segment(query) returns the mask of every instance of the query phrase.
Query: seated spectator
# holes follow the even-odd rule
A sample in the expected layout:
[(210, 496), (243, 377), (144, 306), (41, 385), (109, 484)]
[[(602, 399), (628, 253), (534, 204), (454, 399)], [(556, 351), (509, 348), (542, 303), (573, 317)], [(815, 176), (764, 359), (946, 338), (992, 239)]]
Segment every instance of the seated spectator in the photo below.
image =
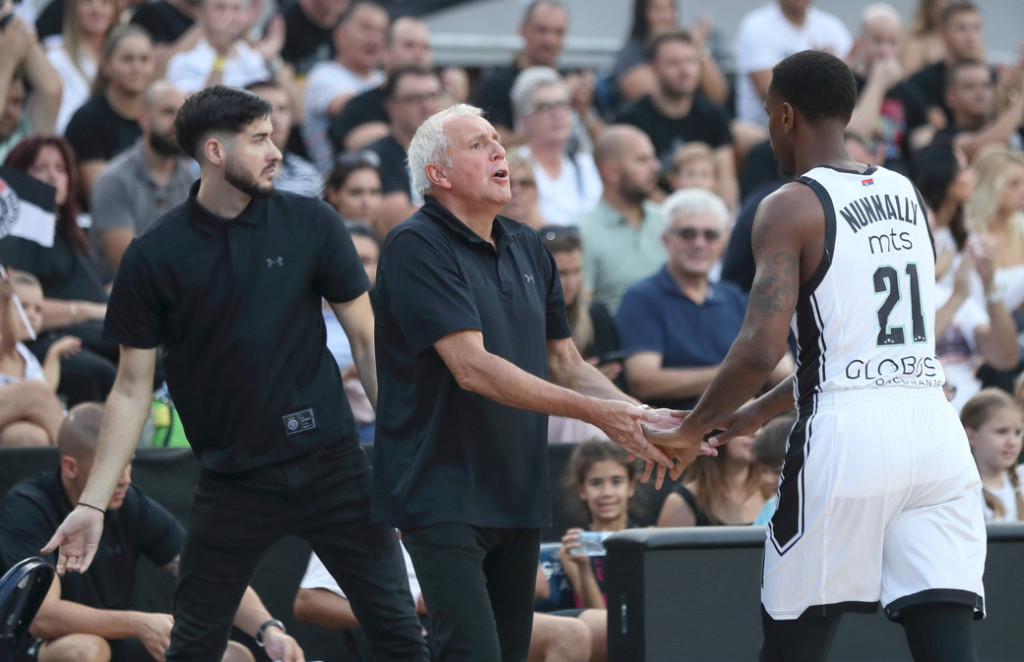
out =
[[(672, 194), (663, 205), (664, 232), (661, 237), (669, 257), (665, 267), (654, 275), (640, 281), (627, 290), (618, 309), (616, 320), (625, 354), (625, 370), (630, 392), (637, 398), (654, 406), (682, 410), (691, 409), (714, 376), (741, 327), (747, 305), (747, 296), (733, 283), (711, 281), (708, 274), (721, 253), (728, 213), (723, 202), (713, 194), (699, 189), (685, 189)], [(792, 361), (787, 354), (773, 373), (771, 383), (776, 384), (792, 374)]]
[(334, 167), (327, 178), (324, 190), (324, 200), (334, 208), (343, 220), (361, 222), (372, 228), (376, 223), (377, 213), (382, 199), (381, 178), (378, 168), (371, 160), (361, 154), (342, 154), (338, 158)]
[[(989, 66), (979, 60), (960, 60), (948, 66), (947, 84), (945, 95), (946, 103), (952, 118), (950, 123), (943, 129), (935, 134), (935, 142), (949, 142), (963, 151), (969, 161), (973, 161), (984, 148), (991, 146), (1007, 147), (1013, 140), (1019, 145), (1024, 139), (1024, 94), (1018, 94), (1001, 110), (996, 109), (995, 90)], [(1019, 66), (1024, 67), (1024, 61)]]
[(699, 456), (685, 471), (681, 484), (666, 497), (658, 517), (657, 526), (664, 527), (726, 525), (748, 525), (754, 522), (776, 490), (777, 485), (770, 488), (765, 482), (761, 466), (752, 451), (758, 434), (734, 437), (720, 448), (717, 456)]
[(141, 134), (138, 118), (145, 92), (151, 83), (154, 68), (152, 42), (143, 29), (131, 25), (116, 27), (107, 38), (94, 87), (94, 96), (75, 112), (68, 124), (66, 135), (78, 162), (79, 194), (83, 203), (87, 201), (95, 181), (111, 159), (136, 144)]
[(606, 564), (604, 553), (583, 550), (581, 540), (589, 533), (609, 534), (630, 528), (630, 514), (636, 515), (638, 504), (634, 498), (638, 477), (637, 463), (629, 460), (625, 451), (611, 441), (586, 441), (578, 445), (571, 456), (564, 478), (570, 504), (584, 523), (586, 528), (572, 527), (563, 535), (559, 558), (573, 589), (575, 603), (583, 612), (579, 615), (593, 631), (591, 660), (607, 660), (607, 601), (605, 583)]
[(47, 57), (60, 77), (63, 89), (56, 127), (56, 133), (63, 134), (73, 113), (89, 99), (105, 41), (111, 29), (118, 24), (118, 9), (115, 0), (69, 0), (65, 5), (62, 36), (47, 40)]
[(163, 214), (187, 199), (189, 189), (196, 178), (194, 169), (177, 144), (173, 122), (186, 97), (166, 81), (157, 81), (151, 85), (143, 97), (139, 121), (142, 136), (136, 145), (114, 158), (97, 179), (90, 196), (90, 206), (93, 221), (91, 231), (105, 261), (109, 274), (116, 273), (125, 249), (134, 237), (146, 229)]
[[(589, 294), (584, 288), (584, 258), (583, 245), (576, 227), (549, 226), (540, 229), (541, 239), (555, 261), (557, 267), (568, 319), (572, 331), (574, 344), (583, 358), (600, 369), (605, 376), (612, 380), (618, 379), (622, 372), (619, 336), (613, 319), (607, 308), (599, 302), (591, 301)], [(577, 419), (550, 415), (548, 426), (548, 443), (573, 442), (596, 439), (608, 439), (606, 435), (594, 426)], [(621, 381), (616, 384), (622, 386)]]
[(901, 20), (898, 12), (890, 4), (874, 3), (863, 9), (860, 33), (848, 57), (848, 62), (854, 72), (858, 88), (858, 99), (847, 130), (860, 136), (867, 141), (875, 155), (873, 161), (900, 172), (908, 171), (908, 159), (913, 145), (919, 145), (922, 139), (917, 136), (929, 133), (924, 101), (914, 88), (904, 83), (898, 53), (901, 36)]
[[(354, 630), (361, 627), (345, 591), (339, 585), (315, 553), (311, 553), (309, 563), (300, 583), (293, 605), (295, 619), (328, 630)], [(545, 613), (535, 612), (533, 622), (533, 627), (528, 660), (540, 662), (587, 662), (592, 659), (590, 651), (591, 630), (579, 619)], [(409, 588), (421, 619), (426, 622), (427, 610), (410, 556), (402, 544), (402, 551), (408, 574)], [(546, 589), (549, 585), (538, 568), (537, 587)], [(356, 648), (355, 655), (363, 655), (361, 648)]]
[(304, 115), (301, 128), (308, 155), (322, 173), (329, 171), (334, 156), (328, 133), (328, 127), (333, 117), (337, 116), (354, 96), (380, 85), (385, 78), (381, 69), (385, 51), (385, 38), (389, 25), (388, 14), (381, 6), (368, 0), (360, 0), (353, 3), (344, 14), (334, 31), (334, 42), (337, 53), (333, 60), (320, 62), (311, 69), (306, 80), (304, 96)]
[(981, 476), (985, 518), (986, 522), (1015, 522), (1024, 521), (1024, 493), (1021, 486), (1020, 474), (1024, 467), (1018, 465), (1024, 427), (1024, 412), (1009, 394), (1000, 389), (988, 388), (977, 393), (964, 405), (960, 416), (976, 463)]
[(385, 105), (389, 115), (390, 133), (382, 138), (367, 145), (362, 153), (377, 161), (381, 177), (382, 199), (376, 215), (375, 230), (380, 237), (385, 237), (393, 227), (407, 218), (422, 205), (422, 197), (413, 189), (406, 161), (408, 147), (416, 131), (424, 121), (439, 110), (442, 96), (440, 79), (434, 70), (417, 65), (405, 65), (391, 72), (384, 89)]
[(246, 21), (246, 0), (203, 0), (195, 20), (201, 35), (192, 48), (178, 52), (169, 59), (166, 72), (166, 79), (184, 93), (190, 94), (218, 84), (236, 87), (243, 87), (257, 81), (276, 79), (284, 85), (290, 84), (292, 77), (291, 69), (283, 64), (279, 56), (283, 40), (266, 39), (255, 47), (249, 45), (245, 38), (249, 26)]
[(602, 184), (602, 198), (593, 209), (577, 217), (574, 222), (579, 227), (586, 250), (584, 256), (585, 289), (592, 294), (593, 300), (601, 303), (614, 313), (624, 292), (634, 283), (656, 271), (665, 262), (665, 251), (661, 239), (663, 226), (660, 208), (650, 199), (657, 186), (658, 165), (651, 140), (640, 129), (625, 125), (608, 126), (595, 145), (594, 157)]
[(81, 338), (83, 347), (80, 353), (62, 360), (62, 376), (59, 391), (70, 406), (86, 400), (104, 401), (115, 379), (118, 345), (104, 339), (102, 333), (108, 295), (105, 286), (103, 268), (79, 223), (76, 190), (78, 183), (70, 147), (62, 138), (38, 136), (25, 139), (8, 156), (3, 165), (22, 170), (56, 189), (55, 202), (57, 210), (56, 231), (52, 247), (46, 247), (29, 240), (10, 236), (0, 240), (0, 263), (31, 273), (41, 282), (45, 294), (42, 323), (38, 339), (26, 344), (40, 360), (44, 360), (51, 345), (64, 336), (71, 335)]
[(250, 84), (246, 88), (267, 100), (271, 105), (273, 110), (271, 116), (272, 130), (271, 139), (282, 155), (281, 163), (273, 181), (275, 189), (300, 195), (315, 197), (321, 197), (324, 191), (323, 178), (318, 169), (310, 162), (292, 151), (288, 147), (289, 138), (292, 132), (294, 115), (292, 98), (284, 86), (273, 80), (265, 80)]
[[(131, 603), (138, 564), (143, 556), (175, 577), (184, 537), (183, 527), (168, 511), (131, 485), (131, 465), (126, 466), (109, 504), (86, 504), (78, 502), (89, 477), (98, 442), (103, 406), (96, 403), (84, 403), (72, 409), (58, 431), (59, 466), (16, 484), (7, 494), (0, 509), (0, 567), (5, 570), (25, 558), (37, 556), (63, 519), (79, 504), (106, 512), (106, 522), (95, 559), (85, 573), (71, 573), (54, 579), (28, 632), (35, 638), (32, 659), (41, 662), (70, 660), (107, 661), (134, 661), (163, 659), (174, 621), (169, 614), (134, 611)], [(263, 641), (268, 654), (276, 659), (302, 652), (297, 643), (279, 627), (260, 627), (273, 619), (253, 590), (246, 587), (234, 623), (242, 631)], [(221, 660), (235, 662), (251, 662), (254, 658), (246, 647), (232, 641)], [(43, 556), (49, 563), (56, 563), (56, 551)]]
[(55, 395), (60, 376), (60, 359), (63, 354), (73, 354), (81, 344), (76, 338), (69, 336), (52, 345), (42, 365), (21, 341), (30, 337), (25, 321), (16, 309), (15, 300), (16, 295), (25, 316), (33, 327), (40, 326), (42, 315), (42, 290), (35, 278), (26, 272), (12, 271), (0, 279), (0, 400), (5, 401), (0, 407), (0, 447), (48, 446), (56, 444), (56, 431), (63, 418), (62, 408)]
[[(986, 55), (982, 35), (982, 21), (980, 12), (975, 4), (967, 0), (956, 0), (946, 3), (940, 14), (939, 29), (946, 53), (943, 59), (925, 67), (909, 77), (907, 81), (924, 100), (929, 124), (936, 131), (943, 129), (954, 120), (951, 110), (947, 107), (946, 92), (950, 66), (961, 60), (974, 60), (986, 63)], [(994, 70), (991, 77), (995, 80)], [(931, 142), (925, 139), (924, 144)]]
[(550, 224), (565, 225), (572, 223), (578, 215), (591, 209), (601, 196), (601, 181), (592, 156), (588, 153), (574, 150), (570, 141), (572, 130), (572, 110), (569, 88), (565, 80), (553, 69), (546, 67), (532, 67), (519, 74), (511, 93), (517, 119), (525, 143), (518, 148), (518, 154), (527, 158), (533, 165), (539, 196), (539, 206), (544, 217)]
[(697, 93), (701, 76), (700, 55), (690, 35), (682, 30), (659, 33), (649, 43), (648, 58), (656, 83), (654, 90), (620, 113), (615, 121), (634, 125), (646, 132), (650, 137), (661, 164), (661, 171), (667, 174), (672, 169), (672, 157), (678, 148), (692, 140), (707, 143), (714, 151), (723, 199), (728, 206), (736, 206), (738, 194), (735, 163), (728, 117), (724, 110)]
[(827, 51), (840, 58), (845, 58), (854, 42), (848, 29), (838, 17), (812, 6), (810, 0), (772, 0), (742, 17), (738, 28), (735, 47), (736, 57), (736, 118), (763, 128), (767, 126), (767, 117), (762, 107), (772, 75), (772, 68), (789, 54), (810, 49)]
[(789, 436), (796, 420), (795, 413), (785, 413), (774, 418), (765, 424), (755, 440), (751, 450), (760, 468), (762, 477), (762, 486), (765, 493), (772, 495), (767, 501), (753, 523), (756, 527), (768, 525), (775, 511), (778, 488), (780, 484)]
[(924, 68), (944, 59), (946, 52), (940, 29), (941, 13), (945, 5), (949, 4), (949, 0), (918, 0), (912, 16), (909, 28), (900, 53), (901, 66), (905, 76), (909, 77)]
[[(340, 113), (332, 119), (328, 130), (331, 142), (336, 152), (356, 151), (387, 134), (389, 127), (389, 118), (384, 101), (384, 86), (382, 85), (361, 93), (351, 99)], [(410, 17), (400, 17), (392, 23), (388, 32), (387, 50), (385, 58), (385, 69), (389, 73), (404, 65), (417, 65), (430, 68), (433, 63), (428, 27), (423, 21)], [(464, 102), (468, 96), (468, 76), (464, 70), (450, 67), (439, 71), (443, 91), (446, 98), (442, 100), (442, 106)]]
[(523, 223), (538, 230), (548, 225), (540, 210), (536, 179), (533, 167), (529, 160), (514, 152), (506, 153), (506, 162), (509, 168), (509, 181), (512, 195), (509, 201), (501, 210), (501, 215)]
[(936, 281), (950, 283), (951, 267), (956, 256), (965, 248), (967, 237), (964, 216), (964, 205), (973, 196), (975, 188), (975, 177), (962, 150), (958, 150), (947, 144), (936, 144), (917, 151), (912, 162), (912, 179), (921, 194), (935, 246), (936, 256)]
[(517, 112), (512, 97), (513, 86), (522, 71), (532, 67), (544, 67), (555, 68), (565, 45), (565, 39), (569, 23), (569, 10), (560, 0), (532, 0), (528, 5), (518, 29), (523, 41), (523, 49), (517, 53), (512, 63), (508, 66), (497, 68), (485, 75), (481, 81), (475, 99), (475, 104), (483, 109), (488, 120), (498, 131), (506, 148), (523, 143), (523, 138), (514, 129)]
[(691, 142), (678, 148), (675, 152), (672, 159), (672, 169), (668, 176), (670, 188), (673, 192), (685, 188), (698, 188), (717, 193), (716, 189), (718, 181), (716, 164), (714, 153), (706, 143), (698, 142)]
[[(30, 26), (18, 17), (13, 17), (0, 30), (0, 85), (0, 159), (5, 158), (12, 148), (30, 134), (49, 134), (54, 132), (62, 94), (62, 85), (59, 77), (38, 42)], [(30, 89), (32, 94), (26, 98)]]
[[(647, 44), (650, 38), (658, 33), (678, 29), (678, 0), (634, 0), (632, 27), (626, 44), (619, 52), (612, 70), (617, 90), (623, 101), (630, 102), (652, 93), (656, 87), (656, 81), (647, 59)], [(710, 19), (704, 17), (691, 32), (695, 45), (701, 53), (701, 90), (707, 98), (720, 105), (726, 105), (729, 95), (729, 85), (716, 61), (719, 56), (716, 47), (721, 38), (713, 29)]]
[(280, 54), (284, 61), (292, 66), (296, 76), (305, 77), (316, 63), (332, 59), (336, 56), (333, 32), (348, 5), (348, 0), (299, 0), (295, 2), (281, 4), (280, 15), (284, 20), (285, 38)]
[(201, 3), (197, 0), (155, 0), (151, 2), (145, 2), (138, 6), (132, 15), (130, 22), (145, 29), (154, 42), (155, 78), (165, 78), (167, 64), (175, 54), (193, 49), (201, 38), (201, 30), (196, 22)]

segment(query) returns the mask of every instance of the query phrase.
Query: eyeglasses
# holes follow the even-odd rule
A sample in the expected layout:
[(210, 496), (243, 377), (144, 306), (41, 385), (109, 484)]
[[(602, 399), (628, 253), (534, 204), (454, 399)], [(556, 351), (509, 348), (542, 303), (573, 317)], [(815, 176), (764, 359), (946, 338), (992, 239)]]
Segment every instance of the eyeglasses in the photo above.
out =
[(548, 113), (554, 111), (568, 110), (571, 106), (570, 102), (567, 100), (562, 100), (564, 101), (542, 102), (538, 103), (533, 106), (532, 114), (543, 113)]
[(702, 236), (706, 242), (711, 243), (718, 241), (722, 235), (721, 231), (712, 229), (705, 229), (701, 231), (696, 228), (690, 227), (674, 229), (668, 232), (677, 236), (684, 241), (692, 241), (696, 240), (698, 236)]

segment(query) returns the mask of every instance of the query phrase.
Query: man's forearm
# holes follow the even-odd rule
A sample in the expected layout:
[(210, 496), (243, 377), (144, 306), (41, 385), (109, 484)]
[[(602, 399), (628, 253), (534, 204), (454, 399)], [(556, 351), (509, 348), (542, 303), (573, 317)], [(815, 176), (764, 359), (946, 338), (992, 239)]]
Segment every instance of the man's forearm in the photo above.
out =
[(701, 395), (718, 372), (718, 366), (712, 366), (685, 368), (668, 368), (644, 369), (631, 373), (627, 363), (627, 377), (629, 381), (630, 390), (643, 400), (693, 398)]
[[(723, 423), (725, 419), (756, 394), (765, 383), (786, 350), (777, 351), (759, 341), (758, 333), (745, 336), (741, 333), (723, 362), (719, 370), (691, 414), (694, 421), (705, 426), (709, 429)], [(773, 400), (779, 396), (775, 391), (790, 380), (786, 380), (773, 390)]]
[(238, 628), (251, 636), (255, 636), (260, 625), (273, 618), (251, 586), (245, 590), (233, 623)]

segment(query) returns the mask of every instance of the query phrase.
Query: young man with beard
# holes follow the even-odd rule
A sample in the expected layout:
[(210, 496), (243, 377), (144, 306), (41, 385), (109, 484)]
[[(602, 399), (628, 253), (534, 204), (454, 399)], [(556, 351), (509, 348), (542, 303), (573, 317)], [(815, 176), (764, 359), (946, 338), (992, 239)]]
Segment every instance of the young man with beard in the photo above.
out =
[[(336, 364), (326, 347), (321, 301), (326, 298), (350, 339), (355, 363), (371, 404), (376, 402), (373, 321), (366, 275), (342, 221), (326, 203), (312, 198), (275, 194), (272, 183), (282, 157), (272, 140), (271, 105), (253, 93), (217, 85), (187, 99), (174, 123), (180, 146), (200, 163), (201, 175), (185, 203), (170, 211), (125, 251), (108, 306), (105, 333), (122, 345), (118, 377), (106, 406), (95, 463), (77, 504), (47, 546), (46, 553), (59, 547), (58, 573), (87, 571), (101, 534), (106, 504), (135, 448), (150, 407), (156, 347), (163, 345), (166, 380), (193, 449), (202, 466), (182, 554), (167, 661), (215, 660), (223, 653), (240, 597), (267, 549), (287, 534), (307, 540), (350, 597), (377, 660), (426, 661), (427, 655), (394, 529), (369, 522), (369, 466), (361, 448)], [(301, 651), (268, 649), (271, 659), (302, 662)], [(271, 641), (269, 631), (284, 625), (270, 619), (258, 627), (257, 641)]]
[(158, 217), (186, 200), (195, 175), (191, 164), (182, 152), (175, 138), (174, 120), (186, 97), (182, 93), (165, 81), (157, 81), (150, 86), (143, 99), (139, 120), (142, 136), (136, 145), (114, 159), (102, 172), (94, 185), (90, 199), (94, 229), (110, 273), (116, 273), (123, 254), (131, 240), (151, 225)]

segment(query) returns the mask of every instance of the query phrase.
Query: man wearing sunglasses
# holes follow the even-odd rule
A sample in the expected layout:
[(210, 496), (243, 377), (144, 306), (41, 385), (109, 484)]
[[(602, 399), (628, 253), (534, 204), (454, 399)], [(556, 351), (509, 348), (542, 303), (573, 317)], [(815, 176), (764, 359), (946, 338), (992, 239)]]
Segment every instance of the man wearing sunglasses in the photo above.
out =
[[(638, 282), (627, 290), (620, 304), (616, 318), (623, 349), (627, 355), (625, 366), (629, 390), (635, 397), (654, 406), (690, 410), (712, 379), (741, 328), (747, 304), (747, 296), (731, 282), (711, 281), (710, 274), (724, 247), (728, 212), (723, 201), (711, 192), (699, 189), (683, 189), (670, 196), (663, 205), (664, 230), (661, 237), (667, 253), (667, 263), (659, 272)], [(773, 385), (792, 373), (792, 361), (787, 355), (779, 364), (770, 378)]]

